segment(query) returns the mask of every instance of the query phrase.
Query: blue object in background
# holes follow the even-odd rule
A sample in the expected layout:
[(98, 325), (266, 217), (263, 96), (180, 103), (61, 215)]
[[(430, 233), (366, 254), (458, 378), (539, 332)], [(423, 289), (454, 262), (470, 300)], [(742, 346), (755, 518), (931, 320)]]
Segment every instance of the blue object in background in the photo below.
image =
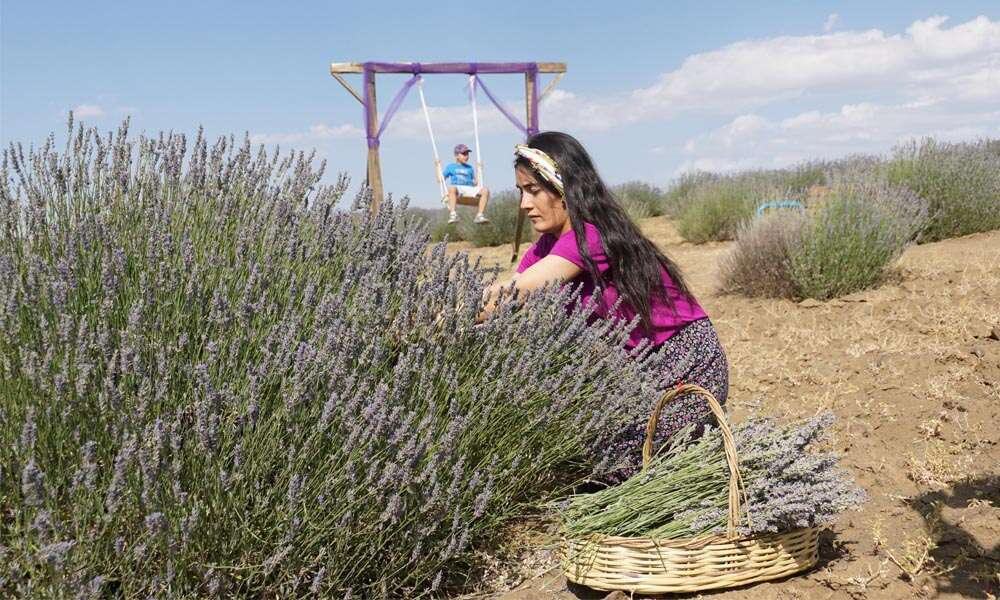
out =
[(762, 216), (767, 209), (792, 208), (805, 212), (805, 208), (803, 204), (797, 200), (785, 199), (778, 200), (770, 201), (763, 203), (757, 207), (756, 211), (757, 217)]

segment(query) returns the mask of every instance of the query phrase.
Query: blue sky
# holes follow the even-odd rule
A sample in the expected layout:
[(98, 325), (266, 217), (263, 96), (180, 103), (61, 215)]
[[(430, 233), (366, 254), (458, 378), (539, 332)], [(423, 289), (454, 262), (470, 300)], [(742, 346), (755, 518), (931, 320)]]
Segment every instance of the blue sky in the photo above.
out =
[[(0, 142), (38, 143), (52, 131), (62, 137), (66, 111), (73, 109), (85, 123), (107, 130), (131, 114), (134, 131), (194, 131), (202, 124), (210, 136), (249, 133), (257, 143), (315, 150), (328, 161), (330, 177), (345, 170), (356, 183), (363, 179), (365, 150), (360, 106), (327, 73), (332, 61), (564, 61), (569, 72), (541, 108), (541, 126), (569, 131), (585, 143), (609, 183), (639, 179), (664, 186), (681, 171), (696, 168), (719, 170), (776, 166), (857, 152), (885, 152), (902, 139), (931, 135), (953, 140), (1000, 135), (1000, 4), (995, 1), (941, 2), (572, 2), (438, 3), (417, 6), (409, 2), (36, 2), (5, 0), (0, 7)], [(385, 134), (382, 151), (386, 189), (421, 206), (436, 206), (432, 155), (414, 92)], [(473, 143), (463, 76), (428, 76), (426, 89), (443, 153), (459, 142)], [(520, 135), (495, 113), (484, 109), (482, 142), (487, 184), (496, 189), (511, 187), (510, 152)], [(522, 108), (523, 80), (518, 76), (483, 76), (488, 85), (511, 107)], [(378, 82), (382, 109), (406, 77), (382, 75)]]

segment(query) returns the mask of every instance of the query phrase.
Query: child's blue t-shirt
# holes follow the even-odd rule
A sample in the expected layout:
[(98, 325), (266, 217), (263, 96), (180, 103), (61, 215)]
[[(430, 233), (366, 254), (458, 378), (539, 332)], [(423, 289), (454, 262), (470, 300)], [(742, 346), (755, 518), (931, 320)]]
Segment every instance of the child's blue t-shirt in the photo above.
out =
[(443, 177), (449, 185), (460, 186), (470, 186), (474, 185), (475, 178), (474, 167), (468, 163), (455, 163), (448, 164), (443, 171)]

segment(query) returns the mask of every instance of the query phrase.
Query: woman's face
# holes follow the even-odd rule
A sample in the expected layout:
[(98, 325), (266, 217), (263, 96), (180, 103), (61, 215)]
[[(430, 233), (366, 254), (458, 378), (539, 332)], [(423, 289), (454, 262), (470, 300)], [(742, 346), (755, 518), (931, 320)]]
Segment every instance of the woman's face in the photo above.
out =
[(523, 167), (519, 166), (515, 168), (516, 185), (521, 195), (520, 207), (527, 211), (527, 215), (536, 231), (543, 234), (547, 233), (559, 235), (571, 229), (570, 219), (562, 197), (549, 191), (537, 178), (534, 173)]

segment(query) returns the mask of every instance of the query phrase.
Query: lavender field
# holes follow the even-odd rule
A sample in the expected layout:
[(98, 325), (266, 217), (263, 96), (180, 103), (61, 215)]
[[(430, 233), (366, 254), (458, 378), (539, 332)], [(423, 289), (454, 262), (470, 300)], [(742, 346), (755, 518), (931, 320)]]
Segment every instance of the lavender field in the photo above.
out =
[[(482, 561), (524, 520), (608, 466), (603, 449), (658, 396), (657, 356), (630, 357), (620, 350), (626, 324), (587, 326), (587, 313), (565, 313), (566, 293), (553, 289), (528, 297), (525, 310), (503, 309), (483, 325), (472, 326), (483, 289), (498, 272), (429, 240), (434, 223), (391, 201), (372, 217), (365, 194), (346, 201), (347, 180), (322, 185), (323, 167), (307, 154), (275, 155), (235, 139), (130, 136), (127, 124), (108, 134), (70, 124), (67, 146), (56, 150), (52, 137), (35, 150), (13, 145), (3, 153), (0, 213), (0, 560), (0, 595), (18, 597), (405, 597), (450, 595), (481, 588)], [(618, 194), (635, 219), (665, 214), (677, 220), (680, 235), (735, 238), (725, 257), (707, 247), (720, 271), (719, 289), (735, 297), (832, 298), (881, 285), (904, 250), (916, 243), (999, 226), (995, 145), (905, 146), (889, 159), (851, 158), (831, 166), (737, 175), (693, 174), (665, 193), (641, 183), (622, 185)], [(780, 188), (801, 195), (807, 210), (754, 218), (747, 207)], [(956, 208), (941, 195), (972, 176), (982, 192)], [(736, 379), (752, 361), (738, 352), (733, 365)], [(732, 312), (720, 311), (722, 332), (732, 336)]]

